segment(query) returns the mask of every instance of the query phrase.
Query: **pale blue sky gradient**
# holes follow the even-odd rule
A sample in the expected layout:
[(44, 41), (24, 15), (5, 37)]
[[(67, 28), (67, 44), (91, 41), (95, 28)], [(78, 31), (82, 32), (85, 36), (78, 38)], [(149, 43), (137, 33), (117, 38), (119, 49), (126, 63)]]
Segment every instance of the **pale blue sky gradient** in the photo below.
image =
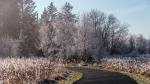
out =
[(81, 14), (84, 12), (89, 11), (92, 9), (96, 9), (104, 12), (108, 14), (114, 14), (122, 23), (126, 23), (130, 24), (129, 31), (130, 33), (135, 34), (143, 34), (145, 37), (150, 38), (150, 0), (35, 0), (37, 5), (37, 10), (41, 13), (43, 11), (44, 7), (48, 7), (47, 6), (51, 1), (55, 3), (54, 4), (60, 11), (60, 9), (64, 4), (66, 1), (71, 3), (74, 7), (74, 13)]

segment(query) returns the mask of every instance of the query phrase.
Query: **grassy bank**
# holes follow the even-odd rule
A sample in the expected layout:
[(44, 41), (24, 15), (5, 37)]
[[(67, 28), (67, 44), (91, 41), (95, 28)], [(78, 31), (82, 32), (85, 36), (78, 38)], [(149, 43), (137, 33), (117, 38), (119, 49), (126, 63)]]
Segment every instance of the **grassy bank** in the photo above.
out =
[(71, 84), (76, 81), (80, 79), (82, 77), (82, 73), (76, 72), (71, 72), (68, 78), (67, 79), (67, 80), (60, 81), (58, 84)]
[(130, 77), (135, 80), (138, 84), (150, 84), (150, 77), (146, 77), (146, 76), (134, 73), (131, 73), (118, 70), (111, 68), (98, 68), (101, 70), (105, 70), (115, 72), (121, 73)]
[(105, 68), (107, 70), (115, 71), (125, 74), (129, 76), (135, 80), (136, 80), (138, 84), (150, 84), (150, 62), (148, 61), (137, 61), (131, 60), (115, 59), (103, 59), (101, 64), (100, 65), (100, 66)]

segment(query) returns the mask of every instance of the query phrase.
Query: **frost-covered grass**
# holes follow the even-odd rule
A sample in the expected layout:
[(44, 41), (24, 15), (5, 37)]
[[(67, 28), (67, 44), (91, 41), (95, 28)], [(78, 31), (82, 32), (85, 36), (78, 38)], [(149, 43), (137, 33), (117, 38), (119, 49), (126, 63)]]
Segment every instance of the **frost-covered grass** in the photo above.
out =
[(115, 69), (115, 70), (119, 70), (131, 73), (134, 73), (150, 77), (150, 61), (143, 61), (139, 60), (139, 61), (128, 59), (130, 60), (125, 59), (127, 60), (122, 59), (112, 58), (108, 59), (110, 58), (106, 58), (102, 59), (102, 64), (101, 62), (102, 66)]
[(0, 59), (0, 82), (3, 82), (3, 84), (11, 84), (9, 83), (14, 84), (36, 84), (37, 81), (43, 79), (52, 79), (58, 75), (64, 72), (64, 70), (63, 66), (59, 63), (53, 62), (48, 59), (44, 58), (20, 58), (22, 59), (18, 58), (8, 58), (6, 59)]

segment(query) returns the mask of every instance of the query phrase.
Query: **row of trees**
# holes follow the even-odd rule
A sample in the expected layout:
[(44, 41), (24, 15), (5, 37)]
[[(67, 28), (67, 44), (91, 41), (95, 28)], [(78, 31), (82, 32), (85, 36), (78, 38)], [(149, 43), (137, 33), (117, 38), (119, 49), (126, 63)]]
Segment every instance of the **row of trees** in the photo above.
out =
[(150, 40), (143, 37), (143, 35), (135, 36), (136, 35), (131, 35), (129, 39), (128, 38), (129, 45), (128, 45), (129, 47), (129, 51), (131, 55), (136, 54), (134, 55), (141, 54), (150, 54)]
[[(102, 56), (106, 55), (119, 54), (129, 54), (134, 52), (142, 54), (148, 53), (147, 50), (149, 49), (150, 50), (146, 45), (145, 41), (147, 41), (141, 36), (136, 39), (132, 36), (127, 38), (128, 34), (128, 25), (122, 24), (120, 22), (116, 17), (111, 14), (109, 15), (97, 10), (91, 10), (90, 12), (86, 12), (81, 15), (82, 16), (77, 15), (72, 12), (73, 6), (71, 6), (71, 4), (66, 2), (64, 6), (62, 8), (59, 12), (52, 2), (50, 3), (48, 7), (44, 9), (43, 14), (42, 14), (40, 19), (38, 18), (38, 14), (35, 10), (35, 5), (34, 1), (30, 0), (1, 0), (0, 3), (0, 36), (3, 41), (5, 41), (3, 40), (9, 41), (8, 39), (13, 39), (10, 41), (14, 40), (13, 44), (8, 46), (15, 46), (16, 47), (12, 47), (13, 53), (16, 52), (15, 55), (23, 57), (24, 56), (28, 57), (33, 56), (59, 57), (64, 59), (75, 58), (80, 58), (84, 60), (92, 59), (99, 60)], [(146, 48), (146, 50), (142, 50)]]
[[(81, 16), (77, 17), (77, 15), (73, 14), (72, 11), (73, 7), (69, 3), (65, 3), (65, 4), (60, 12), (58, 12), (55, 6), (54, 6), (52, 2), (44, 11), (41, 17), (40, 24), (40, 33), (43, 38), (44, 39), (41, 39), (42, 48), (41, 46), (42, 51), (48, 55), (52, 55), (52, 56), (56, 55), (61, 56), (65, 58), (71, 57), (78, 56), (82, 58), (86, 58), (86, 59), (92, 56), (93, 58), (98, 59), (103, 55), (106, 54), (111, 53), (109, 54), (121, 53), (121, 52), (124, 48), (123, 49), (124, 44), (123, 44), (126, 39), (126, 36), (128, 32), (127, 27), (129, 26), (121, 24), (117, 18), (112, 15), (107, 15), (104, 13), (97, 10), (92, 10), (91, 12), (87, 12), (85, 13)], [(60, 54), (55, 54), (58, 53)]]

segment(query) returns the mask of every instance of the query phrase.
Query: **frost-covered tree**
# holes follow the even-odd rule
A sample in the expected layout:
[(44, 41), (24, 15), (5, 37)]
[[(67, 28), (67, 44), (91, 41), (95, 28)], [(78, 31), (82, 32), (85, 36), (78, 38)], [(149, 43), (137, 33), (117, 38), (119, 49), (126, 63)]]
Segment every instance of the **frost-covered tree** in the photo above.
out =
[(54, 22), (56, 18), (57, 14), (57, 9), (54, 5), (52, 1), (47, 8), (44, 8), (44, 10), (41, 16), (41, 20), (43, 21), (47, 21)]
[(44, 8), (44, 10), (41, 16), (41, 23), (48, 21), (48, 17), (49, 19), (48, 14), (47, 8)]
[(40, 27), (40, 48), (42, 51), (45, 57), (46, 56), (50, 56), (54, 55), (54, 51), (56, 46), (54, 41), (55, 35), (55, 30), (53, 26), (51, 26), (53, 25), (49, 23), (45, 24), (47, 23), (42, 23), (42, 25)]
[(136, 37), (132, 35), (131, 35), (128, 40), (129, 42), (129, 46), (128, 44), (129, 48), (129, 53), (131, 54), (136, 52), (137, 51), (136, 48)]
[(137, 45), (137, 49), (139, 53), (140, 54), (146, 54), (147, 46), (147, 42), (145, 38), (144, 39), (143, 35), (139, 35), (141, 36), (137, 37), (136, 44), (137, 42), (136, 47)]
[(94, 53), (93, 54), (94, 58), (98, 60), (97, 61), (101, 58), (101, 56), (105, 54), (104, 45), (103, 35), (104, 31), (104, 27), (106, 16), (104, 13), (96, 10), (92, 10), (89, 14), (90, 22), (93, 32), (92, 41), (92, 48)]
[(40, 45), (41, 45), (40, 47), (45, 56), (54, 56), (56, 53), (56, 44), (54, 40), (55, 38), (55, 34), (56, 30), (55, 26), (55, 22), (57, 14), (57, 10), (55, 6), (54, 6), (52, 2), (51, 2), (47, 9), (45, 8), (41, 17), (42, 21), (40, 27)]
[[(98, 61), (101, 57), (106, 55), (123, 54), (150, 54), (150, 41), (142, 36), (143, 35), (133, 37), (132, 35), (128, 38), (128, 25), (123, 24), (112, 14), (108, 15), (100, 11), (96, 10), (92, 10), (89, 12), (84, 13), (81, 17), (77, 17), (73, 12), (72, 14), (73, 6), (69, 3), (67, 1), (59, 12), (52, 2), (44, 10), (41, 16), (40, 21), (38, 21), (38, 16), (35, 10), (35, 4), (33, 0), (0, 0), (0, 41), (2, 42), (1, 46), (3, 47), (3, 43), (5, 48), (2, 49), (0, 48), (2, 54), (10, 55), (13, 52), (17, 52), (12, 50), (13, 46), (18, 45), (19, 56), (26, 56), (28, 57), (32, 55), (37, 55), (48, 57), (54, 57), (58, 56), (65, 59), (74, 57), (78, 57), (77, 56), (86, 61), (93, 59), (93, 58)], [(6, 53), (6, 52), (10, 50), (10, 53)], [(14, 45), (9, 45), (12, 43)]]
[(56, 18), (57, 14), (57, 9), (54, 5), (53, 2), (51, 2), (47, 9), (48, 11), (48, 18), (50, 19), (47, 19), (51, 22), (54, 22)]
[(77, 40), (78, 44), (77, 42), (78, 46), (78, 51), (79, 49), (78, 54), (82, 60), (88, 60), (88, 59), (90, 56), (90, 51), (92, 44), (91, 45), (92, 38), (91, 40), (92, 36), (92, 29), (90, 25), (89, 20), (88, 14), (84, 14), (82, 17), (79, 28), (78, 29), (78, 39)]
[(129, 26), (123, 25), (112, 15), (107, 16), (105, 13), (95, 10), (90, 11), (92, 12), (88, 12), (84, 14), (79, 24), (80, 24), (79, 29), (78, 27), (79, 32), (78, 39), (78, 43), (79, 47), (78, 47), (81, 53), (80, 53), (83, 58), (87, 58), (91, 57), (98, 61), (103, 56), (108, 55), (109, 52), (113, 54), (113, 53), (116, 54), (126, 53), (122, 51), (124, 51), (128, 48), (126, 47), (126, 43), (127, 27)]
[(72, 13), (72, 9), (74, 8), (70, 5), (71, 4), (66, 2), (64, 6), (62, 8), (61, 12), (58, 14), (56, 28), (58, 29), (57, 32), (57, 43), (60, 47), (60, 55), (62, 55), (62, 57), (66, 58), (72, 55), (73, 55), (75, 42), (74, 36), (76, 31), (76, 28), (75, 24), (76, 22), (76, 18), (75, 14)]
[(145, 54), (150, 54), (150, 39), (148, 39), (147, 42), (147, 53)]
[(98, 61), (101, 57), (103, 54), (104, 56), (103, 41), (102, 37), (103, 33), (103, 30), (105, 19), (106, 18), (104, 13), (96, 10), (92, 10), (91, 12), (87, 13), (84, 14), (81, 21), (81, 28), (78, 30), (80, 30), (79, 33), (79, 38), (80, 42), (79, 40), (80, 47), (78, 48), (82, 49), (79, 51), (82, 51), (82, 55), (86, 58), (88, 58), (88, 60), (92, 60), (92, 58), (93, 58)]
[(109, 30), (109, 35), (108, 36), (109, 40), (108, 49), (109, 50), (111, 54), (118, 54), (116, 53), (120, 54), (120, 49), (122, 49), (118, 46), (121, 46), (123, 42), (124, 43), (125, 42), (127, 34), (128, 34), (128, 28), (127, 30), (128, 26), (129, 25), (123, 25), (125, 24), (122, 25), (119, 20), (115, 17), (113, 16), (115, 15), (109, 15), (107, 19), (106, 26)]

